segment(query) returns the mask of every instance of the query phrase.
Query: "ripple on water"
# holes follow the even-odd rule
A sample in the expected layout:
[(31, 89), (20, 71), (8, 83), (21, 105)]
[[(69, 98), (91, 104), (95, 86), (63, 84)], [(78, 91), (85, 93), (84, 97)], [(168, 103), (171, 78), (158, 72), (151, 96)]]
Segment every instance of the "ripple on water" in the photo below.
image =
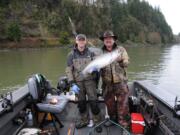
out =
[[(0, 64), (1, 62), (0, 71), (0, 93), (14, 90), (20, 87), (24, 84), (26, 78), (30, 75), (34, 73), (40, 73), (44, 74), (47, 78), (51, 80), (53, 85), (56, 85), (59, 77), (60, 76), (65, 74), (66, 61), (69, 50), (64, 48), (57, 48), (53, 49), (40, 49), (30, 50), (12, 51), (10, 50), (0, 51)], [(169, 47), (128, 47), (127, 50), (130, 57), (130, 64), (128, 69), (128, 73), (129, 81), (140, 80), (145, 80), (158, 86), (169, 90), (173, 93), (177, 93), (178, 89), (180, 92), (180, 82), (179, 84), (180, 76), (180, 45), (176, 45)]]

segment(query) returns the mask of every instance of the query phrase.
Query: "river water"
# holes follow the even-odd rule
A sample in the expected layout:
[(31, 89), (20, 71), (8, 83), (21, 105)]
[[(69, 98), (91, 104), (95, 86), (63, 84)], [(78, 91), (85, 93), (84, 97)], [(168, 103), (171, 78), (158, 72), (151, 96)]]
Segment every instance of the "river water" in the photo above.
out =
[[(30, 76), (35, 73), (41, 73), (47, 77), (52, 83), (55, 88), (59, 77), (65, 75), (66, 60), (68, 52), (70, 51), (70, 48), (49, 48), (47, 49), (40, 49), (8, 50), (4, 50), (0, 51), (0, 93), (5, 93), (5, 92), (14, 90), (20, 87), (25, 84)], [(145, 80), (157, 86), (167, 90), (177, 95), (180, 95), (180, 44), (179, 44), (168, 47), (154, 47), (156, 46), (150, 47), (126, 47), (127, 50), (130, 57), (130, 64), (128, 68), (128, 73), (129, 81), (140, 80)]]

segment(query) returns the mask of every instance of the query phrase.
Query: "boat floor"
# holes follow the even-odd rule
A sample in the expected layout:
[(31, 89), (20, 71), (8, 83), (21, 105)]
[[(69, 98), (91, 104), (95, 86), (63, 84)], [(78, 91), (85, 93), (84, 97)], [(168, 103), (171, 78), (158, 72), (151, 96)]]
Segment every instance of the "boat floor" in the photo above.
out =
[[(122, 131), (122, 129), (114, 125), (114, 126), (107, 127), (102, 124), (102, 131), (103, 132), (99, 133), (95, 130), (92, 129), (94, 128), (86, 127), (79, 129), (78, 130), (75, 126), (76, 123), (80, 118), (78, 111), (77, 104), (72, 103), (68, 103), (64, 111), (60, 114), (58, 116), (64, 126), (63, 128), (59, 128), (59, 134), (64, 135), (89, 135), (90, 131), (91, 131), (91, 135), (120, 135)], [(105, 120), (104, 116), (105, 116), (105, 108), (103, 103), (100, 103), (99, 105), (101, 109), (101, 121)], [(93, 117), (92, 116), (90, 109), (89, 110), (89, 117)]]
[(85, 127), (81, 129), (76, 129), (75, 127), (75, 123), (73, 122), (67, 122), (63, 121), (64, 127), (59, 130), (60, 134), (63, 135), (120, 135), (121, 133), (121, 129), (120, 129), (115, 126), (108, 127), (102, 126), (102, 131), (103, 132), (99, 133), (95, 130), (92, 130), (92, 128), (86, 127)]

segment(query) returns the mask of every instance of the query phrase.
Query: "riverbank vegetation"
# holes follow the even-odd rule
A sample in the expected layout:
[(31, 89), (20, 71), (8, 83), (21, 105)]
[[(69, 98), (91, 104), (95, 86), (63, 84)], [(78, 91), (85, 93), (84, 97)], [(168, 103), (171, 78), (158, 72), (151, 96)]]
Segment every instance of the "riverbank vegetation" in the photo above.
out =
[[(171, 43), (173, 40), (173, 34), (171, 28), (166, 21), (164, 16), (161, 11), (158, 7), (153, 8), (149, 3), (144, 1), (138, 0), (126, 0), (128, 1), (120, 0), (0, 0), (0, 45), (6, 47), (7, 43), (16, 46), (16, 44), (22, 44), (22, 46), (26, 47), (30, 46), (33, 47), (37, 45), (39, 46), (48, 45), (59, 45), (70, 44), (73, 36), (72, 31), (76, 31), (78, 33), (84, 33), (90, 38), (97, 38), (105, 30), (110, 29), (114, 31), (118, 36), (121, 43), (126, 43), (157, 44), (162, 44)], [(72, 18), (73, 25), (69, 22), (69, 18)]]

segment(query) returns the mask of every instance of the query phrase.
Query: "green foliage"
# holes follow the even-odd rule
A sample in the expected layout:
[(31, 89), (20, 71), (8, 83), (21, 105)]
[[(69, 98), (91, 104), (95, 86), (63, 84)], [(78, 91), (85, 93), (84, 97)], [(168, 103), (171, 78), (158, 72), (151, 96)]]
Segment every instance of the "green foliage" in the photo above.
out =
[(148, 32), (147, 38), (147, 42), (151, 44), (160, 44), (161, 42), (161, 38), (160, 33), (156, 32), (150, 32), (149, 34)]
[(70, 44), (70, 38), (68, 32), (62, 31), (60, 34), (60, 36), (59, 41), (60, 45), (66, 45)]
[(50, 32), (55, 34), (59, 33), (60, 30), (61, 32), (62, 21), (58, 14), (55, 12), (54, 12), (50, 14), (49, 15), (47, 18), (46, 26), (47, 26)]
[[(12, 38), (19, 34), (10, 35), (15, 31), (19, 29), (19, 33), (21, 33), (18, 25), (12, 27), (17, 27), (16, 29), (12, 28), (6, 27), (7, 22), (15, 21), (19, 21), (21, 25), (21, 30), (24, 35), (33, 35), (34, 31), (35, 35), (40, 35), (56, 37), (60, 37), (60, 39), (64, 40), (66, 34), (69, 33), (67, 36), (73, 37), (71, 25), (69, 21), (70, 16), (75, 26), (75, 28), (77, 33), (83, 33), (91, 37), (97, 37), (105, 31), (105, 30), (110, 29), (114, 31), (118, 36), (119, 41), (124, 42), (128, 41), (145, 43), (152, 39), (153, 35), (149, 36), (149, 33), (159, 33), (158, 36), (162, 43), (167, 43), (173, 41), (173, 34), (171, 28), (167, 23), (164, 16), (159, 8), (153, 8), (148, 2), (140, 0), (126, 0), (128, 1), (120, 0), (59, 0), (12, 0), (14, 1), (6, 0), (1, 0), (0, 5), (0, 23), (3, 25), (0, 28), (0, 40), (3, 34), (4, 28), (9, 30), (8, 35), (5, 35), (12, 40), (16, 40), (19, 38)], [(45, 34), (41, 34), (43, 29)], [(38, 27), (43, 26), (40, 28)]]
[(5, 12), (3, 8), (0, 8), (0, 26), (1, 24), (0, 29), (0, 39), (3, 39), (5, 34), (4, 35), (5, 31), (5, 22), (4, 17), (5, 19)]
[(0, 7), (7, 7), (10, 2), (10, 0), (0, 0)]
[[(128, 0), (128, 6), (130, 14), (139, 20), (143, 24), (147, 27), (148, 32), (160, 33), (160, 37), (162, 38), (162, 42), (165, 43), (171, 42), (173, 40), (173, 36), (171, 28), (167, 23), (164, 16), (160, 10), (159, 8), (154, 8), (151, 6), (150, 6), (148, 2), (137, 0)], [(147, 42), (149, 42), (149, 39), (147, 39)]]
[(16, 41), (16, 42), (21, 40), (21, 31), (19, 25), (15, 22), (13, 22), (9, 24), (7, 28), (7, 37), (9, 40)]

